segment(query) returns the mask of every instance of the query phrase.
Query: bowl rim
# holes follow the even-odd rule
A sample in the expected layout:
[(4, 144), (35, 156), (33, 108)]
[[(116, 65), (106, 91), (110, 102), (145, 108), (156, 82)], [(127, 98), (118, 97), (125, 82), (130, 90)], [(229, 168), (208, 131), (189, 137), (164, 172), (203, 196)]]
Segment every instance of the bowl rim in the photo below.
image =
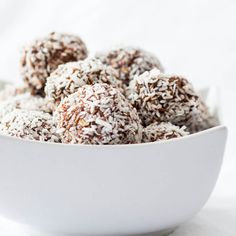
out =
[(202, 136), (209, 133), (216, 132), (219, 130), (225, 130), (226, 134), (228, 133), (228, 129), (227, 126), (223, 125), (219, 125), (214, 127), (213, 127), (199, 132), (187, 135), (182, 137), (174, 138), (167, 140), (162, 140), (154, 142), (139, 143), (133, 144), (110, 144), (105, 145), (87, 144), (71, 144), (61, 143), (49, 142), (34, 140), (25, 139), (2, 134), (0, 134), (0, 139), (5, 138), (10, 140), (14, 140), (23, 143), (30, 143), (38, 145), (38, 144), (49, 145), (53, 146), (53, 145), (57, 146), (85, 148), (108, 149), (112, 147), (113, 148), (128, 148), (145, 146), (160, 145), (166, 144), (169, 143), (176, 143), (176, 142), (197, 137)]

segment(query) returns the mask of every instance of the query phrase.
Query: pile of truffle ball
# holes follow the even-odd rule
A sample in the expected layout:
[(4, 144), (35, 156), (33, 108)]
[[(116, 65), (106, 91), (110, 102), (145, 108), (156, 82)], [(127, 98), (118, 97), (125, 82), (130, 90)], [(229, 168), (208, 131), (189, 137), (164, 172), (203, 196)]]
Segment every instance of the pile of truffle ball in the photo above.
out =
[(0, 134), (13, 136), (26, 139), (71, 144), (130, 144), (152, 142), (180, 137), (207, 129), (216, 125), (216, 120), (210, 113), (205, 103), (185, 78), (178, 75), (170, 75), (165, 73), (163, 67), (157, 57), (141, 49), (133, 47), (115, 48), (107, 52), (88, 57), (87, 47), (80, 37), (72, 35), (53, 32), (43, 38), (37, 40), (23, 49), (20, 64), (21, 74), (23, 83), (19, 85), (7, 85), (0, 93)]

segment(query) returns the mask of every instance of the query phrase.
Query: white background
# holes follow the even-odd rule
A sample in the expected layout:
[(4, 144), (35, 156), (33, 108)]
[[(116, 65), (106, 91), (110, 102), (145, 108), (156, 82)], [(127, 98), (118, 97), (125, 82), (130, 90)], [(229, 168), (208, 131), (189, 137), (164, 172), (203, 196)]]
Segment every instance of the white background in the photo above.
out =
[[(147, 50), (154, 52), (161, 60), (167, 71), (183, 74), (197, 86), (218, 86), (221, 91), (221, 105), (223, 112), (224, 123), (229, 127), (229, 135), (223, 168), (215, 190), (208, 203), (200, 214), (173, 234), (173, 236), (221, 236), (236, 235), (236, 141), (236, 121), (235, 116), (236, 104), (236, 1), (232, 0), (217, 1), (195, 0), (166, 1), (142, 0), (121, 0), (117, 1), (107, 0), (80, 1), (62, 0), (53, 1), (45, 0), (38, 1), (26, 0), (0, 0), (0, 78), (7, 79), (15, 82), (20, 80), (18, 69), (20, 49), (26, 43), (51, 31), (67, 32), (80, 35), (87, 44), (91, 54), (118, 44), (133, 45), (142, 47)], [(0, 219), (0, 235), (7, 236), (25, 236), (18, 225)]]

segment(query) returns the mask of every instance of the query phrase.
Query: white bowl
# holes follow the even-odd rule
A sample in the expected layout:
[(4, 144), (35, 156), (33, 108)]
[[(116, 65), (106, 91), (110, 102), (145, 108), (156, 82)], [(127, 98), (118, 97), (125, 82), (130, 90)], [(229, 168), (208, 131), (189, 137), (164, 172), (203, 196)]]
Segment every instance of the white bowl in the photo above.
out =
[(223, 157), (227, 133), (226, 126), (219, 126), (185, 137), (171, 140), (145, 144), (104, 146), (68, 145), (28, 141), (0, 135), (0, 215), (25, 225), (44, 235), (126, 235), (159, 232), (154, 235), (163, 235), (195, 215), (204, 205), (212, 192), (219, 173)]

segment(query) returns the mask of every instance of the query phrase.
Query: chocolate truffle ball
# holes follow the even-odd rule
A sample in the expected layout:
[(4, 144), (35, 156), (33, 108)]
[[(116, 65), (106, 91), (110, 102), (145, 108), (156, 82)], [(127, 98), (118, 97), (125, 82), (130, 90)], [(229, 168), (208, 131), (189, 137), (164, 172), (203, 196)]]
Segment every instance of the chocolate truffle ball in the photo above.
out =
[(136, 109), (132, 107), (128, 101), (120, 91), (107, 84), (96, 84), (92, 85), (85, 85), (79, 88), (77, 92), (65, 98), (60, 104), (55, 113), (56, 120), (63, 143), (94, 144), (128, 144), (141, 142), (142, 134), (142, 129), (141, 122), (137, 113)]
[(82, 86), (87, 84), (89, 85), (97, 83), (106, 83), (118, 88), (122, 90), (122, 86), (121, 82), (117, 79), (118, 75), (117, 71), (110, 67), (103, 64), (100, 60), (94, 58), (90, 58), (83, 61), (73, 62), (68, 63), (60, 66), (55, 70), (47, 80), (45, 91), (47, 97), (51, 100), (59, 104), (62, 99), (67, 96), (75, 92)]
[(212, 115), (209, 111), (208, 107), (206, 105), (203, 101), (201, 101), (198, 108), (200, 114), (201, 115), (197, 114), (191, 117), (193, 118), (187, 122), (186, 123), (187, 128), (190, 133), (194, 133), (205, 130), (218, 125), (219, 123), (218, 119)]
[(129, 89), (130, 93), (129, 98), (133, 106), (137, 109), (142, 120), (145, 126), (155, 122), (170, 122), (175, 125), (181, 126), (186, 125), (190, 130), (192, 125), (199, 126), (203, 123), (206, 118), (210, 116), (209, 111), (200, 98), (194, 90), (191, 84), (184, 78), (179, 76), (162, 74), (158, 69), (154, 69), (149, 72), (146, 72), (141, 75), (136, 77), (130, 84)]
[(35, 111), (42, 111), (48, 113), (52, 113), (55, 109), (55, 105), (51, 102), (46, 99), (39, 96), (33, 96), (29, 93), (25, 93), (25, 94), (20, 95), (10, 98), (9, 99), (2, 102), (0, 102), (0, 121), (1, 123), (1, 119), (7, 114), (16, 109), (19, 109)]
[(26, 93), (28, 90), (28, 88), (24, 85), (19, 85), (7, 84), (0, 92), (0, 102), (4, 101), (8, 99), (16, 96), (22, 94)]
[(37, 94), (44, 95), (44, 89), (46, 78), (60, 65), (72, 61), (84, 60), (87, 56), (87, 49), (83, 41), (78, 37), (73, 35), (67, 34), (62, 34), (53, 32), (44, 38), (36, 40), (30, 45), (24, 48), (21, 56), (21, 60), (20, 67), (22, 76), (25, 82), (30, 89), (33, 94)]
[(179, 126), (172, 125), (172, 124), (168, 122), (165, 122), (159, 123), (156, 122), (152, 124), (143, 129), (143, 135), (142, 142), (154, 142), (162, 140), (166, 140), (174, 138), (176, 138), (188, 135), (189, 134), (186, 130), (186, 127), (184, 126), (180, 128)]
[(56, 131), (56, 127), (52, 117), (49, 113), (45, 113), (40, 111), (32, 111), (16, 109), (4, 116), (0, 124), (0, 134), (12, 136), (25, 139), (32, 140), (54, 142), (60, 142), (60, 138)]
[(158, 68), (159, 70), (163, 71), (163, 68), (159, 60), (153, 55), (152, 54), (141, 49), (130, 47), (123, 47), (125, 48), (120, 48), (114, 49), (108, 52), (103, 54), (97, 55), (97, 57), (101, 59), (102, 62), (108, 65), (110, 65), (119, 72), (119, 77), (122, 82), (126, 85), (128, 85), (130, 81), (134, 78), (135, 75), (139, 75), (146, 71), (149, 71), (154, 68)]

